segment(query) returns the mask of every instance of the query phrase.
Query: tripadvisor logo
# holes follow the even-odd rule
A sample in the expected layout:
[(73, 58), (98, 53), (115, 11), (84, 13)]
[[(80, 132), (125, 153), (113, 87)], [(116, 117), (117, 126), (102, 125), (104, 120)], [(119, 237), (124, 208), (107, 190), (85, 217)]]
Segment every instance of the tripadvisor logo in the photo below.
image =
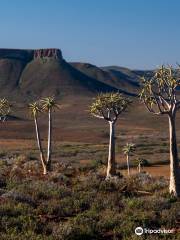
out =
[(137, 227), (135, 230), (135, 234), (140, 236), (141, 235), (143, 234), (143, 228), (141, 227)]
[(174, 230), (172, 229), (150, 229), (139, 227), (138, 226), (135, 230), (135, 234), (139, 236), (143, 234), (169, 234), (174, 232)]

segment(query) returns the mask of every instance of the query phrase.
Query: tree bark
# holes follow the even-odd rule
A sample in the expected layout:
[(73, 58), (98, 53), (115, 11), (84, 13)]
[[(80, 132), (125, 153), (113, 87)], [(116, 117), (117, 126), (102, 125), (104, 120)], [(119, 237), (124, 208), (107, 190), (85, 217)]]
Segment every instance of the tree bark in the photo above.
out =
[(107, 169), (107, 173), (106, 178), (109, 178), (115, 175), (116, 175), (115, 153), (115, 131), (114, 127), (115, 123), (111, 121), (110, 123), (109, 121), (110, 129), (109, 146), (108, 164)]
[(130, 176), (130, 172), (129, 159), (129, 154), (127, 154), (127, 164), (128, 176)]
[(180, 175), (179, 164), (177, 147), (176, 134), (175, 116), (175, 114), (171, 114), (170, 116), (169, 114), (169, 129), (170, 147), (170, 178), (169, 191), (175, 196), (179, 197), (180, 195)]
[(36, 115), (34, 118), (36, 131), (36, 136), (37, 140), (38, 148), (40, 152), (40, 157), (43, 169), (43, 173), (44, 175), (47, 174), (47, 167), (46, 165), (44, 156), (41, 143), (40, 136), (39, 128), (37, 120), (37, 119)]
[(51, 166), (51, 155), (52, 139), (52, 114), (51, 107), (48, 112), (49, 121), (48, 126), (48, 142), (47, 157), (47, 162), (48, 170), (50, 170)]

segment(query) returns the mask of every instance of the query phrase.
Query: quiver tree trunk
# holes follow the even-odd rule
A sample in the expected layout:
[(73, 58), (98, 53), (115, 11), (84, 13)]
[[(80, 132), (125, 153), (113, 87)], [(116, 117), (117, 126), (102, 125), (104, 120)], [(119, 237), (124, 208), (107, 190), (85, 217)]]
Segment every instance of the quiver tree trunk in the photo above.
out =
[(38, 147), (40, 153), (40, 157), (43, 169), (43, 173), (44, 175), (47, 174), (47, 167), (44, 156), (42, 147), (40, 137), (40, 133), (38, 124), (36, 115), (34, 118), (34, 119), (36, 131), (36, 135)]
[(48, 116), (49, 120), (48, 125), (48, 142), (47, 157), (47, 167), (49, 171), (51, 167), (51, 151), (52, 145), (51, 147), (52, 143), (52, 116), (51, 107), (48, 112)]
[(141, 163), (139, 163), (138, 166), (138, 172), (141, 173)]
[(170, 146), (170, 180), (169, 191), (174, 195), (179, 197), (180, 195), (180, 171), (179, 164), (177, 147), (176, 134), (175, 118), (175, 114), (171, 114), (170, 116), (169, 114), (169, 128)]
[(129, 154), (127, 154), (127, 166), (128, 176), (130, 176), (130, 171), (129, 158)]
[(111, 122), (109, 122), (110, 127), (110, 131), (109, 146), (108, 164), (107, 169), (107, 173), (106, 178), (109, 178), (115, 175), (116, 175), (115, 153), (115, 131), (114, 126), (115, 128), (114, 124), (115, 126), (114, 122), (109, 121)]

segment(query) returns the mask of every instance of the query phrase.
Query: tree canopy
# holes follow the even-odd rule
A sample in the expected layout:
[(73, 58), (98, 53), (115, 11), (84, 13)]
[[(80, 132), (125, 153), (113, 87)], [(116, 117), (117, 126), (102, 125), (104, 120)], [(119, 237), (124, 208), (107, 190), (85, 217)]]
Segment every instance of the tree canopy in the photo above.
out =
[(123, 148), (123, 153), (126, 155), (131, 153), (135, 151), (135, 144), (131, 143), (127, 143)]
[(0, 98), (0, 117), (3, 118), (3, 122), (5, 120), (6, 116), (10, 113), (12, 106), (6, 98), (2, 98), (1, 100)]
[(177, 75), (177, 70), (176, 70), (169, 66), (168, 67), (162, 66), (161, 67), (157, 69), (157, 70), (151, 78), (147, 78), (143, 77), (142, 80), (142, 90), (140, 94), (140, 97), (149, 111), (156, 115), (163, 114), (170, 114), (179, 108), (180, 108), (180, 97), (178, 100), (177, 89), (180, 85), (180, 79)]
[(33, 116), (33, 117), (37, 116), (40, 111), (41, 113), (41, 109), (38, 102), (34, 102), (30, 104), (29, 105), (29, 109), (30, 111)]
[(54, 97), (53, 96), (51, 97), (47, 97), (40, 100), (40, 104), (41, 104), (42, 111), (49, 111), (51, 109), (59, 108), (58, 104), (56, 102)]
[(122, 95), (123, 94), (117, 93), (107, 93), (103, 94), (101, 93), (95, 98), (91, 106), (90, 107), (90, 111), (93, 116), (104, 119), (111, 122), (115, 122), (120, 114), (126, 109), (128, 105), (131, 101), (127, 98)]

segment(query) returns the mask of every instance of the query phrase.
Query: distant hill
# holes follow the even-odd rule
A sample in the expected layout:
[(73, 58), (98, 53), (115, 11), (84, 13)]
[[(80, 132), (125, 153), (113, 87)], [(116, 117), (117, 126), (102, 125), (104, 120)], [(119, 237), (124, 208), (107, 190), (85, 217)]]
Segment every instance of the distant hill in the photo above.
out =
[(116, 66), (98, 67), (88, 63), (73, 62), (69, 63), (63, 59), (61, 50), (57, 49), (18, 50), (17, 49), (0, 49), (0, 96), (6, 97), (20, 101), (28, 101), (28, 100), (47, 95), (54, 95), (58, 97), (71, 95), (72, 96), (76, 95), (89, 96), (93, 95), (99, 92), (118, 91), (128, 95), (134, 95), (138, 93), (139, 89), (139, 80), (141, 75), (146, 73), (143, 71), (135, 71), (125, 68)]
[(72, 62), (71, 65), (76, 68), (80, 71), (89, 76), (99, 80), (100, 81), (105, 83), (122, 90), (127, 92), (130, 94), (137, 94), (139, 90), (139, 83), (140, 75), (127, 68), (120, 67), (114, 66), (101, 67), (101, 68), (91, 64), (86, 63)]

